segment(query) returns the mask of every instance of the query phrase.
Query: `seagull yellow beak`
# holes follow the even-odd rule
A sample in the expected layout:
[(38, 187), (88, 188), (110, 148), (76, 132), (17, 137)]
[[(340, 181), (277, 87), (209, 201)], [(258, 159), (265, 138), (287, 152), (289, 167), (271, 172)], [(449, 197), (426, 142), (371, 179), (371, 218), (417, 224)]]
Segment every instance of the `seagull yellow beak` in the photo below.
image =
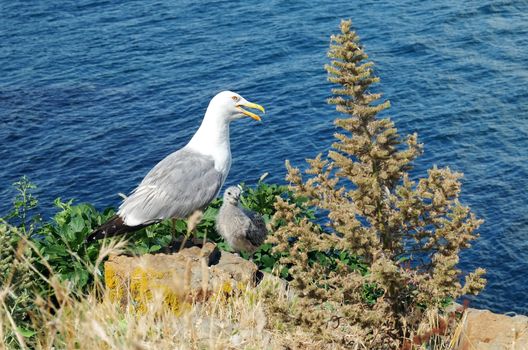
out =
[(263, 113), (265, 113), (265, 111), (264, 107), (258, 104), (249, 102), (244, 102), (237, 105), (236, 106), (240, 111), (242, 113), (258, 121), (261, 121), (261, 118), (257, 115), (242, 108), (242, 106), (254, 109), (258, 109), (259, 110)]

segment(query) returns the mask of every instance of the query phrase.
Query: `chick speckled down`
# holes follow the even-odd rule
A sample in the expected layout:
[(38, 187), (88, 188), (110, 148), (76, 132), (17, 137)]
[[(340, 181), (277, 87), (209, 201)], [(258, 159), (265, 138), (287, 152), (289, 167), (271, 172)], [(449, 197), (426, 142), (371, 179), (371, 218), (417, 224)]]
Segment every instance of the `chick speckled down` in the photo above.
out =
[(239, 201), (241, 192), (240, 188), (234, 186), (226, 189), (224, 193), (223, 202), (216, 219), (216, 229), (233, 250), (239, 253), (240, 252), (254, 253), (265, 240), (267, 235), (267, 229), (264, 221), (261, 215), (241, 207)]

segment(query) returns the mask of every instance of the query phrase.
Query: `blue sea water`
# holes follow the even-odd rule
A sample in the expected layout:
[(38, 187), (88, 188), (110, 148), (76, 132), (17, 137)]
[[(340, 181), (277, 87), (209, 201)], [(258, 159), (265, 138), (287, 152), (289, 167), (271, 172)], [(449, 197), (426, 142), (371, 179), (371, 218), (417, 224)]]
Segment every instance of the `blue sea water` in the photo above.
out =
[(356, 1), (166, 1), (0, 1), (0, 215), (5, 213), (14, 194), (11, 184), (24, 174), (37, 184), (42, 213), (53, 215), (53, 199), (57, 197), (92, 203), (100, 208), (119, 204), (118, 192), (130, 192), (151, 167), (164, 156), (185, 144), (196, 130), (210, 98), (219, 90), (230, 89), (268, 108), (261, 125), (248, 118), (231, 125), (233, 164), (227, 184), (243, 182), (254, 184), (262, 173), (269, 172), (271, 182), (284, 182), (284, 159), (302, 166), (305, 159), (327, 149), (333, 141), (335, 110), (324, 102), (330, 94), (324, 67), (330, 34), (337, 32), (340, 18), (351, 18), (382, 81), (377, 88), (393, 104), (389, 114), (402, 134), (417, 131), (426, 151), (416, 164), (416, 174), (423, 174), (435, 163), (464, 173), (462, 200), (485, 220), (473, 249), (463, 254), (461, 265), (465, 271), (480, 265), (488, 269), (488, 287), (471, 305), (499, 311), (528, 314), (528, 3), (524, 1), (430, 1), (404, 0), (387, 3), (370, 0)]

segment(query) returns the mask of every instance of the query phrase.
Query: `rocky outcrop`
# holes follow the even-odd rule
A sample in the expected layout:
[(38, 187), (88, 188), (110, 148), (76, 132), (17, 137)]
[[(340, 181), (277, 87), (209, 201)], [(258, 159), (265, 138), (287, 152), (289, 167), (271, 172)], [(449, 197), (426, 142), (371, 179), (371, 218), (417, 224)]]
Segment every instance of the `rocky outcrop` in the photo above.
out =
[(466, 312), (464, 325), (460, 340), (459, 350), (528, 350), (528, 317), (519, 315), (512, 317), (506, 315), (496, 314), (486, 310), (468, 309)]
[(244, 288), (249, 283), (255, 283), (257, 275), (257, 267), (253, 263), (227, 252), (220, 252), (214, 243), (208, 242), (202, 245), (196, 245), (185, 248), (176, 253), (168, 253), (148, 254), (141, 256), (112, 256), (105, 264), (105, 280), (109, 297), (113, 300), (118, 302), (124, 307), (132, 305), (139, 311), (144, 311), (154, 298), (161, 298), (164, 305), (175, 312), (179, 312), (186, 303), (196, 300), (207, 298), (216, 293), (230, 293), (234, 290)]

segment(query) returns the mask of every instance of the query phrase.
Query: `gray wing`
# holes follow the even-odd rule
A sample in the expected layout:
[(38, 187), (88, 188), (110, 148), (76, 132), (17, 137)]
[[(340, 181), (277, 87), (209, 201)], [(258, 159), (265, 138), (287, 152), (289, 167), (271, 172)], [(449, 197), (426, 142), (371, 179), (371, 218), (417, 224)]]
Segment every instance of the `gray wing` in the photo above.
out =
[(210, 157), (185, 149), (180, 149), (159, 162), (145, 177), (140, 184), (120, 206), (118, 213), (124, 220), (127, 225), (138, 225), (170, 218), (185, 218), (198, 209), (202, 209), (210, 203), (217, 195), (223, 183), (223, 175), (214, 168), (214, 160)]
[(250, 223), (246, 231), (246, 237), (253, 245), (257, 247), (261, 245), (265, 240), (268, 232), (263, 217), (258, 213), (253, 212), (246, 209), (242, 209), (246, 215), (250, 219)]

